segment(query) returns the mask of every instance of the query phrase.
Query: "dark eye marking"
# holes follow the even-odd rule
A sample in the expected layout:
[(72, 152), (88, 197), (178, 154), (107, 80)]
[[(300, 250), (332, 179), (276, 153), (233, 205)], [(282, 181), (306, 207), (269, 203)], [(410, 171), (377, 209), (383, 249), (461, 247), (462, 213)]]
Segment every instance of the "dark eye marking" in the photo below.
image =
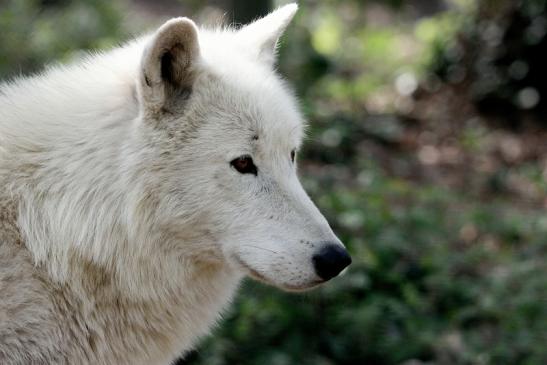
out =
[(246, 174), (250, 173), (251, 174), (257, 175), (257, 168), (254, 163), (251, 157), (247, 155), (245, 155), (237, 158), (231, 161), (230, 163), (239, 173)]
[(293, 162), (294, 164), (296, 155), (296, 150), (292, 150), (290, 154), (291, 162)]

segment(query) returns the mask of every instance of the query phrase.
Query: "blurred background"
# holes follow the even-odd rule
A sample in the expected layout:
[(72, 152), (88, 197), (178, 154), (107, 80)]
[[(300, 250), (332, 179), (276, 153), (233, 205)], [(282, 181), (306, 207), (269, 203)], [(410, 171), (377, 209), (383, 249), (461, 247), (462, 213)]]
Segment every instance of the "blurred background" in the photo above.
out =
[[(247, 281), (219, 328), (180, 364), (235, 365), (358, 365), (547, 364), (547, 0), (322, 0), (301, 0), (299, 13), (281, 43), (279, 70), (295, 86), (311, 127), (304, 151), (299, 155), (300, 173), (308, 191), (352, 253), (354, 262), (347, 272), (318, 290), (296, 295)], [(188, 15), (202, 24), (241, 24), (262, 15), (286, 1), (190, 0), (0, 0), (0, 77), (4, 79), (41, 70), (48, 62), (66, 62), (89, 49), (107, 49), (153, 28), (171, 16)]]

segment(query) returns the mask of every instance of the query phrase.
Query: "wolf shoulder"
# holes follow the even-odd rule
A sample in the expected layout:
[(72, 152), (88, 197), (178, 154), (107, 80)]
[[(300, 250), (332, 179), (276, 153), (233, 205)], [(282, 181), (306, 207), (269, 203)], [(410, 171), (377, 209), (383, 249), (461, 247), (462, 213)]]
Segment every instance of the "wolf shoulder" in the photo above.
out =
[(0, 200), (0, 364), (10, 365), (27, 364), (63, 363), (63, 359), (59, 358), (59, 340), (62, 332), (55, 318), (54, 309), (45, 282), (41, 279), (39, 270), (33, 265), (30, 253), (23, 243), (15, 222), (15, 213), (13, 204)]

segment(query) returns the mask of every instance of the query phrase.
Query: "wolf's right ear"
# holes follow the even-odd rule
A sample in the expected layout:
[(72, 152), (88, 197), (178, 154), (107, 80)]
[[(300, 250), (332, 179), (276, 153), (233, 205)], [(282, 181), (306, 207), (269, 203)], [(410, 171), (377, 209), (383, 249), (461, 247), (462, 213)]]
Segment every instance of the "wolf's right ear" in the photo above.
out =
[(140, 87), (141, 96), (145, 107), (155, 112), (166, 111), (177, 105), (176, 98), (188, 95), (191, 91), (195, 75), (195, 65), (200, 56), (197, 27), (191, 19), (181, 17), (172, 19), (163, 24), (152, 37), (145, 49), (141, 60)]

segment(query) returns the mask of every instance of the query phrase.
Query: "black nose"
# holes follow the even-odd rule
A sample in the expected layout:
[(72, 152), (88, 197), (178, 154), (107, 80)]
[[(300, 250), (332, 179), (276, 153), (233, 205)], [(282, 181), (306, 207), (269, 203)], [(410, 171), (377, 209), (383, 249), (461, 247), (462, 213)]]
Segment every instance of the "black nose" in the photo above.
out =
[(337, 244), (328, 244), (321, 249), (319, 253), (313, 256), (312, 259), (316, 273), (321, 279), (328, 280), (336, 276), (346, 267), (352, 262), (351, 258), (347, 251), (341, 246)]

